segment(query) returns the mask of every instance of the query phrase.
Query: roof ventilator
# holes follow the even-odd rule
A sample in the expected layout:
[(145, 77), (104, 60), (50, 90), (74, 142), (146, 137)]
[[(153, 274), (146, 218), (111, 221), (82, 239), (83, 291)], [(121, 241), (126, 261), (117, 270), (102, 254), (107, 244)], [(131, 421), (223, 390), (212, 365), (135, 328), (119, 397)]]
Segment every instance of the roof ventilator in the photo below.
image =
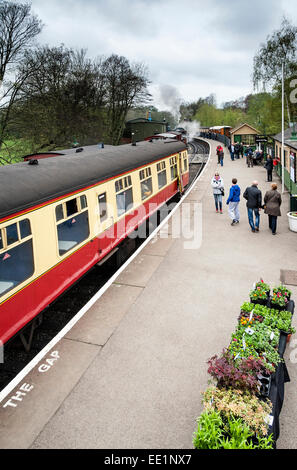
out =
[(31, 165), (38, 165), (39, 163), (37, 159), (30, 159), (28, 164)]
[(76, 153), (79, 153), (83, 151), (85, 149), (81, 148), (77, 148), (79, 149), (76, 149)]

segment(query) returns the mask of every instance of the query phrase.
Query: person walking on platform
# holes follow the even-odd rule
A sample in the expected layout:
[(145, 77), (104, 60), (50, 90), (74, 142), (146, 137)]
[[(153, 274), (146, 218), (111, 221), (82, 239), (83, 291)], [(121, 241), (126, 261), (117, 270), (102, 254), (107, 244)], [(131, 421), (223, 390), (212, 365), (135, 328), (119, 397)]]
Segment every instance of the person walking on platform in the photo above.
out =
[(248, 167), (253, 167), (253, 151), (251, 147), (250, 146), (247, 150), (247, 161)]
[(224, 154), (223, 149), (221, 149), (219, 153), (220, 165), (223, 166)]
[(243, 158), (244, 154), (244, 148), (242, 143), (240, 143), (239, 153), (242, 158)]
[(248, 148), (247, 146), (244, 150), (244, 156), (246, 161), (246, 165), (248, 165)]
[[(260, 210), (262, 206), (262, 194), (258, 187), (258, 182), (254, 181), (250, 187), (246, 188), (245, 192), (244, 192), (243, 196), (247, 201), (247, 205), (246, 203), (248, 213), (248, 217), (250, 226), (253, 233), (259, 232), (260, 216)], [(255, 215), (255, 221), (253, 220)]]
[(218, 172), (216, 172), (211, 182), (211, 183), (213, 190), (213, 196), (214, 194), (216, 212), (218, 213), (220, 208), (220, 212), (222, 215), (222, 197), (224, 194), (224, 183)]
[(273, 160), (271, 156), (269, 154), (267, 157), (267, 160), (264, 167), (266, 168), (267, 172), (267, 180), (268, 182), (272, 182), (272, 178), (273, 164)]
[(221, 145), (218, 145), (216, 149), (216, 152), (218, 160), (218, 164), (222, 163), (220, 161), (220, 152), (224, 150), (223, 149)]
[(271, 186), (272, 189), (269, 191), (267, 191), (264, 197), (264, 212), (268, 215), (269, 223), (269, 227), (272, 231), (272, 235), (276, 235), (277, 221), (277, 217), (281, 215), (280, 207), (282, 203), (281, 194), (277, 190), (277, 184), (273, 183)]
[(231, 224), (232, 226), (239, 223), (240, 216), (239, 212), (240, 192), (240, 188), (237, 184), (237, 179), (233, 177), (232, 181), (232, 185), (230, 189), (228, 200), (227, 199), (226, 203), (229, 207), (228, 208), (228, 212), (230, 217), (232, 221)]
[(240, 147), (239, 143), (236, 143), (234, 147), (235, 157), (237, 159), (239, 159)]
[(228, 148), (230, 153), (231, 160), (234, 161), (234, 145), (232, 144), (230, 144)]

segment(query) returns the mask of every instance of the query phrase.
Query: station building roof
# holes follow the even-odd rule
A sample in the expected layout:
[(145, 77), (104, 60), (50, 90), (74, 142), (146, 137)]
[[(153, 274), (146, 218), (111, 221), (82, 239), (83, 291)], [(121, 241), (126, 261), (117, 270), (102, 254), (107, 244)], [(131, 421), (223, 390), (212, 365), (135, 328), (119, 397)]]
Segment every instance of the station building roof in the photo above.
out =
[[(297, 141), (295, 140), (290, 140), (294, 131), (294, 129), (290, 127), (291, 128), (286, 129), (284, 133), (284, 141), (285, 145), (290, 147), (294, 149), (295, 151), (297, 148)], [(274, 139), (275, 140), (281, 143), (282, 141), (282, 132), (280, 132), (273, 137)]]
[[(244, 129), (245, 127), (252, 131), (252, 134), (256, 134), (258, 135), (260, 134), (259, 131), (247, 123), (244, 123), (234, 128), (229, 132), (232, 134), (236, 134), (234, 133), (240, 134), (237, 132), (241, 129)], [(244, 134), (247, 134), (247, 132), (244, 132)]]

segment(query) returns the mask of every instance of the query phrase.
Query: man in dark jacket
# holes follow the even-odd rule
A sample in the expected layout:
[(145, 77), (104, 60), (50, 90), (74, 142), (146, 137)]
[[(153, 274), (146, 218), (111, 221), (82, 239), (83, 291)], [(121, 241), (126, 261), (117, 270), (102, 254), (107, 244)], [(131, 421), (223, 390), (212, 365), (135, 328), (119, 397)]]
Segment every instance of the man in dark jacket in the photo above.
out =
[(240, 147), (239, 143), (236, 143), (234, 147), (235, 157), (237, 159), (239, 159)]
[(254, 164), (253, 157), (253, 151), (251, 147), (248, 147), (247, 152), (247, 161), (248, 167), (253, 167), (253, 162)]
[[(258, 187), (258, 182), (254, 181), (250, 187), (246, 188), (245, 192), (244, 192), (243, 196), (247, 201), (247, 207), (249, 223), (252, 231), (254, 233), (259, 231), (260, 215), (259, 211), (262, 206), (262, 194)], [(255, 216), (255, 223), (254, 220), (254, 214)]]
[(271, 156), (269, 154), (267, 157), (267, 160), (265, 164), (265, 167), (267, 171), (267, 180), (268, 182), (272, 182), (272, 178), (273, 164), (273, 160)]

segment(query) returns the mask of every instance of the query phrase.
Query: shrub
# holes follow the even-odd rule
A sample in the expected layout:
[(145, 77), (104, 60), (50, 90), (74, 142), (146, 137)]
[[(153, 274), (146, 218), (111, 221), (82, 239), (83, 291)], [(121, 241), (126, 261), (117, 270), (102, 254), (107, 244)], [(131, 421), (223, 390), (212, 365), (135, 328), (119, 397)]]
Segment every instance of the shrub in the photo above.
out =
[(258, 392), (258, 382), (257, 375), (261, 373), (269, 374), (268, 370), (265, 366), (262, 360), (253, 358), (243, 358), (238, 361), (235, 361), (228, 351), (224, 350), (221, 357), (215, 356), (211, 358), (208, 362), (209, 367), (208, 372), (213, 378), (217, 380), (218, 386), (223, 387), (231, 387), (236, 389), (247, 390), (256, 393)]
[(268, 432), (267, 417), (271, 413), (272, 405), (269, 400), (260, 399), (248, 391), (243, 391), (235, 389), (227, 389), (210, 386), (204, 394), (204, 402), (205, 410), (212, 412), (213, 411), (217, 411), (227, 418), (233, 416), (237, 418), (241, 418), (253, 434), (255, 433), (260, 436), (267, 436)]
[(198, 425), (197, 430), (194, 434), (193, 439), (194, 448), (199, 449), (273, 449), (272, 435), (258, 438), (258, 443), (253, 443), (253, 434), (241, 418), (236, 418), (231, 415), (225, 420), (218, 411), (206, 411), (202, 413), (197, 421)]

